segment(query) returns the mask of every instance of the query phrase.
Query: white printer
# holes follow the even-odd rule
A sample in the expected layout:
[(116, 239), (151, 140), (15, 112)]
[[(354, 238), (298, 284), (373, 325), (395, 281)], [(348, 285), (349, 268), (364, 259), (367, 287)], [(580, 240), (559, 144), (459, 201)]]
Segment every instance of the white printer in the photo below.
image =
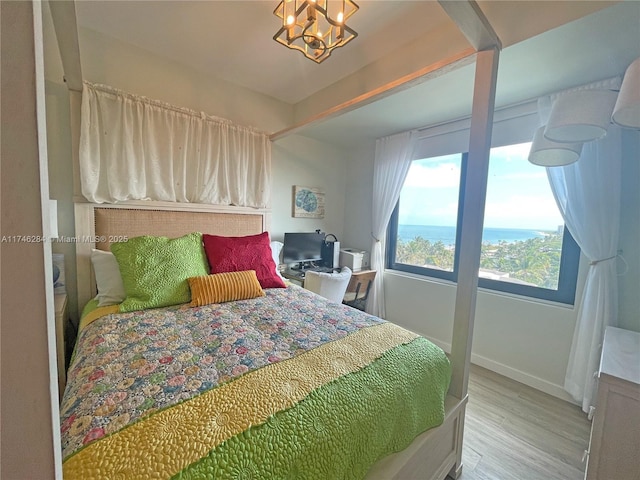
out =
[(352, 248), (340, 248), (339, 264), (341, 267), (345, 266), (349, 268), (353, 271), (358, 271), (364, 269), (368, 269), (370, 265), (370, 259), (369, 252)]

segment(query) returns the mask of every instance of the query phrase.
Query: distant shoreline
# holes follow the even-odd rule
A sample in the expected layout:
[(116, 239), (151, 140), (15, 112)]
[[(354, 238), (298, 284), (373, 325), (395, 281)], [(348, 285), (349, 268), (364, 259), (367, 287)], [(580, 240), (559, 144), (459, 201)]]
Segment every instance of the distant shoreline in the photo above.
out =
[[(445, 245), (454, 245), (455, 241), (456, 227), (450, 226), (414, 225), (406, 225), (400, 224), (398, 227), (398, 238), (404, 242), (409, 242), (419, 236), (434, 243), (440, 241)], [(558, 231), (537, 229), (536, 230), (524, 229), (502, 228), (485, 228), (483, 234), (483, 243), (496, 244), (502, 242), (506, 242), (510, 243), (518, 241), (525, 241), (534, 238), (542, 238), (548, 235), (557, 233)]]

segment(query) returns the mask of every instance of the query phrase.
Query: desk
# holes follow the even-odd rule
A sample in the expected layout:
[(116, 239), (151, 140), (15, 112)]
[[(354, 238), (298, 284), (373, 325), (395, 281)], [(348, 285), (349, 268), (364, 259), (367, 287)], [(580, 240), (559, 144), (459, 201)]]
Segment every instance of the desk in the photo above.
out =
[(376, 270), (360, 270), (352, 273), (351, 279), (346, 291), (343, 302), (344, 303), (360, 310), (364, 311), (365, 309), (369, 293), (376, 275)]
[(293, 283), (299, 286), (304, 287), (304, 274), (299, 270), (284, 269), (281, 273), (284, 278), (289, 280)]

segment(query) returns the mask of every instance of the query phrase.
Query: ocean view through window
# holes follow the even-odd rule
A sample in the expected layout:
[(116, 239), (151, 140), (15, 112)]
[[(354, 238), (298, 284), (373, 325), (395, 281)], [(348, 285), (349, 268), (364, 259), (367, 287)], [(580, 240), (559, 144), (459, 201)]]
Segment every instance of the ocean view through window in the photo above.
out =
[[(441, 241), (446, 245), (454, 245), (456, 237), (456, 226), (410, 225), (404, 225), (400, 224), (398, 227), (398, 238), (403, 241), (407, 242), (418, 237), (429, 239), (432, 241)], [(513, 242), (514, 241), (523, 241), (534, 238), (543, 238), (548, 232), (537, 230), (502, 228), (485, 228), (483, 231), (483, 243), (497, 244), (501, 241)]]
[[(530, 143), (491, 148), (482, 244), (479, 286), (533, 297), (572, 303), (575, 295), (579, 249), (564, 226), (548, 183), (545, 169), (531, 164), (527, 160)], [(456, 246), (459, 242), (460, 206), (464, 195), (463, 174), (468, 156), (464, 153), (413, 161), (402, 190), (398, 204), (390, 222), (387, 264), (389, 268), (456, 281), (458, 256)]]

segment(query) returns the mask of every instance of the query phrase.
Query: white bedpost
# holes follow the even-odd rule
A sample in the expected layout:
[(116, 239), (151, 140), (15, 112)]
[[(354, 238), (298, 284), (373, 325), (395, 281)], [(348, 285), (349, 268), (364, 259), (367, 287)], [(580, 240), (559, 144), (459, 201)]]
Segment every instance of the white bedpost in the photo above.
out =
[[(452, 366), (452, 379), (449, 393), (460, 399), (466, 398), (467, 393), (479, 271), (483, 223), (493, 119), (499, 51), (497, 47), (478, 52), (477, 57), (470, 135), (469, 155), (464, 179), (465, 191), (462, 216), (460, 252), (451, 356)], [(459, 422), (457, 440), (459, 444), (457, 460), (449, 475), (454, 478), (458, 478), (461, 472), (462, 464), (461, 460), (463, 433), (463, 422)]]
[(75, 245), (76, 249), (77, 287), (77, 292), (79, 316), (81, 316), (82, 310), (88, 301), (94, 296), (96, 291), (95, 280), (92, 270), (91, 263), (91, 250), (96, 247), (93, 239), (95, 235), (94, 205), (89, 203), (78, 203), (74, 204), (75, 226), (76, 238)]
[[(483, 223), (491, 142), (499, 52), (502, 47), (501, 41), (475, 0), (438, 0), (442, 7), (477, 51), (475, 79), (470, 132), (469, 154), (464, 179), (465, 192), (462, 213), (460, 251), (451, 355), (452, 377), (449, 394), (461, 400), (467, 397), (470, 364), (481, 249)], [(456, 444), (456, 462), (449, 472), (449, 476), (456, 479), (460, 476), (462, 468), (462, 450), (464, 419), (460, 416), (457, 423)], [(462, 417), (466, 405), (463, 400)]]

